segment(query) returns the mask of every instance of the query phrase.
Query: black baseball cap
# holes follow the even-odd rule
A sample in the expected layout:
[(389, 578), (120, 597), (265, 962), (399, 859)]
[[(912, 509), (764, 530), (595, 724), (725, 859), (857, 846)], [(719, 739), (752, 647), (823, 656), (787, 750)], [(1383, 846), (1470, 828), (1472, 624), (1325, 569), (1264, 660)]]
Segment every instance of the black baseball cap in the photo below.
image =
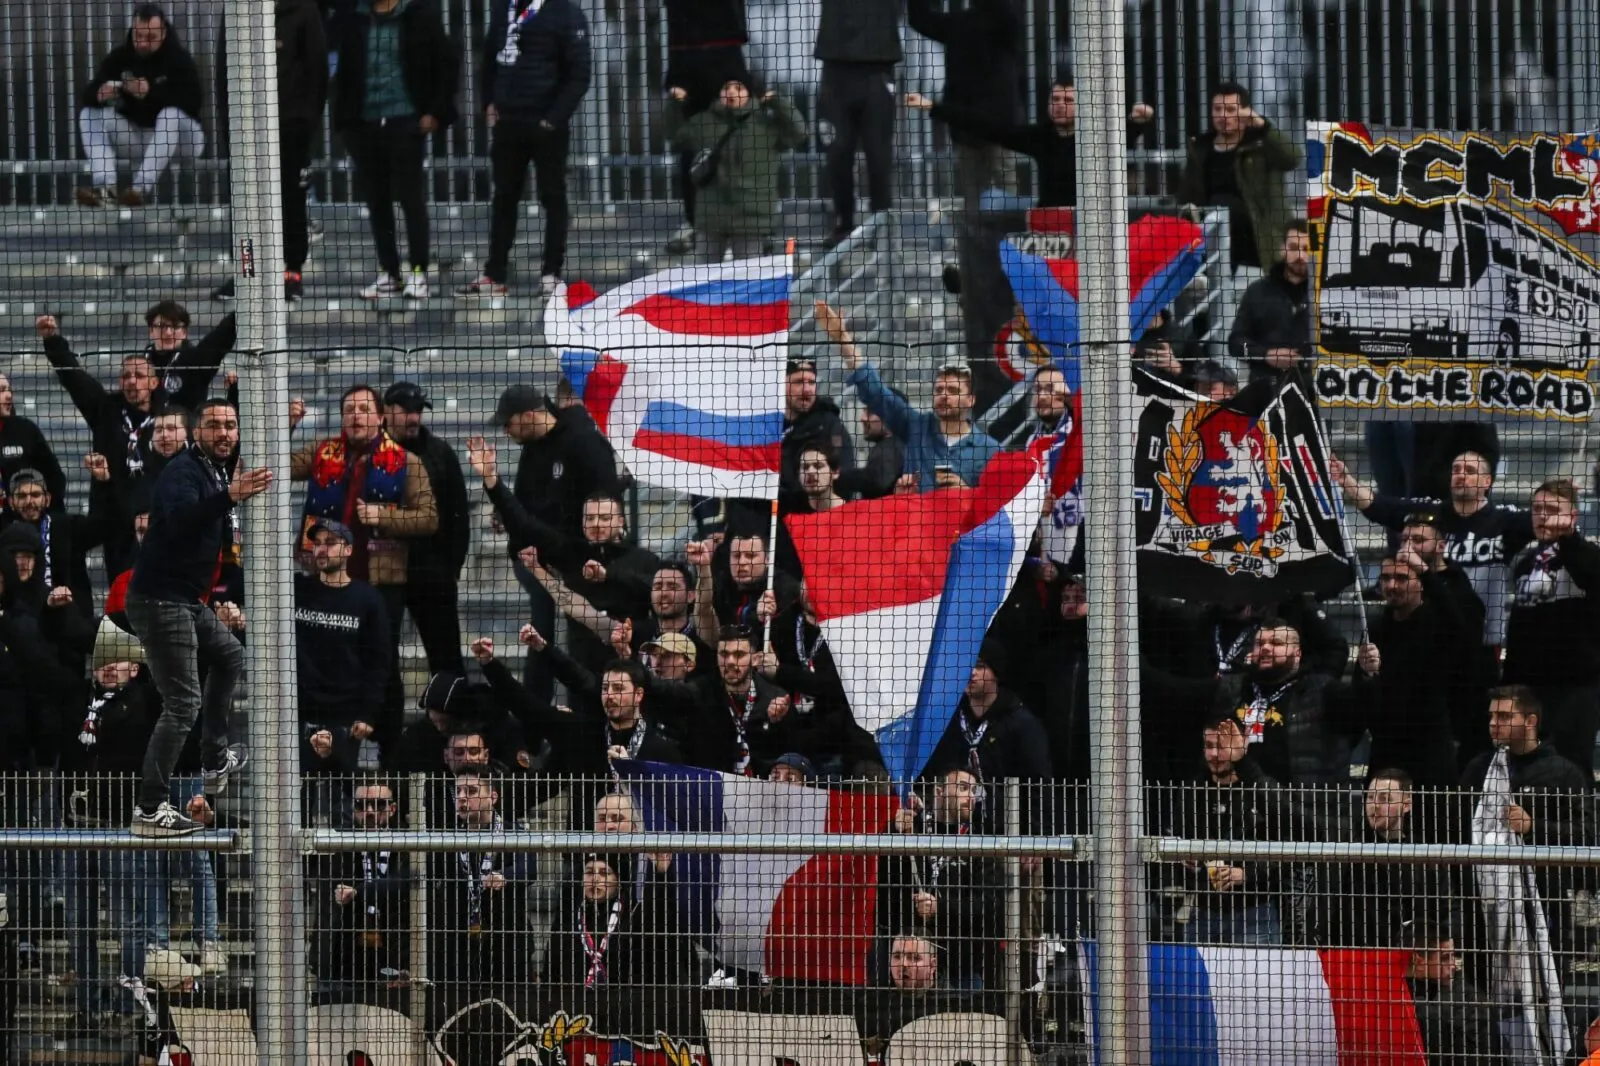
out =
[(421, 387), (415, 383), (402, 381), (393, 384), (384, 392), (383, 400), (384, 406), (397, 406), (409, 413), (416, 413), (425, 409), (432, 410), (433, 406), (426, 396)]
[(344, 541), (348, 545), (353, 545), (354, 539), (352, 532), (344, 523), (328, 518), (317, 518), (312, 522), (307, 530), (307, 536), (314, 536), (320, 531), (325, 531)]
[(550, 410), (551, 406), (550, 400), (542, 390), (532, 385), (520, 384), (508, 387), (502, 394), (497, 404), (493, 419), (494, 424), (504, 426), (514, 415), (539, 410)]

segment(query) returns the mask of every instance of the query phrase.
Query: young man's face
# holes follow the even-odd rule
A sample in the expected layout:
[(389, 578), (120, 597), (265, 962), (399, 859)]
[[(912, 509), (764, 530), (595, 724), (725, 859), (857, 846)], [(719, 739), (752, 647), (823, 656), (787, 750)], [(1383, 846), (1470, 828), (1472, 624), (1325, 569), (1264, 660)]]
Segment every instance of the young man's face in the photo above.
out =
[(486, 740), (481, 734), (471, 733), (453, 735), (448, 739), (444, 753), (444, 760), (451, 773), (459, 773), (466, 769), (486, 767), (490, 760), (490, 752)]
[(1058, 126), (1074, 126), (1076, 119), (1076, 87), (1064, 86), (1056, 86), (1052, 90), (1049, 100), (1049, 114), (1051, 122)]
[(11, 417), (14, 413), (14, 394), (10, 382), (4, 375), (0, 375), (0, 418)]
[(37, 556), (33, 551), (27, 550), (13, 552), (14, 560), (19, 581), (25, 583), (32, 580), (37, 568)]
[(723, 86), (720, 93), (721, 100), (725, 107), (731, 110), (737, 110), (745, 107), (749, 104), (751, 97), (748, 87), (738, 80), (729, 80)]
[(155, 452), (165, 458), (172, 459), (188, 442), (188, 430), (183, 414), (164, 414), (154, 420), (152, 431), (152, 446)]
[(1208, 772), (1215, 777), (1225, 777), (1234, 771), (1237, 756), (1236, 745), (1230, 742), (1231, 738), (1219, 729), (1211, 728), (1203, 731), (1203, 756)]
[(606, 499), (586, 501), (583, 506), (582, 527), (586, 540), (591, 544), (613, 543), (622, 539), (625, 531), (625, 522), (619, 501)]
[(1405, 821), (1412, 809), (1412, 798), (1410, 790), (1393, 778), (1380, 778), (1372, 779), (1367, 789), (1364, 803), (1365, 815), (1368, 825), (1379, 834), (1397, 833), (1404, 828)]
[(458, 819), (468, 825), (480, 827), (491, 824), (498, 797), (496, 791), (481, 778), (466, 775), (455, 782), (455, 805)]
[(392, 437), (401, 441), (415, 440), (423, 424), (423, 411), (410, 411), (399, 405), (391, 404), (385, 406), (384, 421)]
[(658, 650), (654, 653), (652, 661), (655, 675), (664, 680), (674, 681), (686, 679), (694, 665), (687, 656), (678, 653)]
[(1550, 492), (1536, 492), (1532, 498), (1531, 517), (1535, 538), (1542, 542), (1554, 541), (1571, 533), (1575, 529), (1576, 509), (1572, 501)]
[(130, 661), (109, 663), (94, 670), (94, 676), (97, 683), (108, 689), (119, 689), (130, 683), (137, 674), (138, 666)]
[(620, 880), (608, 863), (600, 860), (590, 860), (585, 863), (583, 875), (583, 894), (585, 901), (593, 903), (614, 900), (620, 892)]
[(947, 823), (962, 823), (971, 820), (979, 788), (977, 778), (967, 771), (950, 771), (936, 788), (935, 803)]
[(895, 939), (891, 944), (890, 957), (891, 981), (897, 989), (927, 990), (934, 987), (937, 977), (937, 957), (930, 943), (925, 939), (908, 937)]
[(749, 680), (753, 665), (753, 651), (750, 643), (743, 639), (720, 641), (717, 651), (719, 673), (725, 685), (731, 688), (745, 684)]
[(132, 24), (132, 37), (135, 50), (138, 55), (147, 57), (152, 55), (162, 47), (166, 37), (166, 25), (160, 17), (149, 19), (135, 19)]
[(227, 405), (215, 405), (202, 409), (196, 426), (195, 435), (196, 443), (205, 454), (216, 462), (226, 462), (235, 454), (239, 441), (239, 426), (237, 413)]
[(770, 781), (800, 785), (807, 785), (807, 779), (805, 774), (802, 770), (787, 764), (780, 763), (773, 766), (769, 774)]
[(1406, 524), (1401, 533), (1401, 544), (1410, 548), (1430, 567), (1434, 566), (1443, 555), (1445, 544), (1434, 526), (1424, 523)]
[(1291, 671), (1299, 666), (1301, 652), (1299, 635), (1293, 628), (1285, 627), (1258, 630), (1253, 647), (1252, 661), (1258, 671)]
[(810, 411), (815, 405), (817, 394), (817, 375), (814, 370), (802, 369), (788, 374), (786, 380), (786, 405), (791, 416), (797, 417)]
[(1537, 740), (1537, 719), (1526, 715), (1518, 709), (1515, 701), (1508, 699), (1497, 699), (1492, 701), (1489, 710), (1489, 730), (1492, 744), (1497, 747), (1525, 748)]
[(747, 586), (765, 578), (767, 567), (765, 546), (759, 537), (735, 537), (731, 543), (729, 557), (731, 574), (736, 584)]
[(828, 460), (820, 451), (806, 451), (801, 454), (799, 466), (799, 477), (802, 489), (808, 497), (817, 498), (829, 496), (832, 492), (837, 475), (830, 466)]
[(1067, 404), (1067, 390), (1064, 378), (1059, 370), (1051, 369), (1042, 369), (1036, 374), (1033, 385), (1033, 405), (1036, 416), (1047, 422), (1053, 422), (1065, 412)]
[(972, 406), (974, 401), (970, 386), (970, 379), (964, 374), (941, 374), (936, 378), (933, 393), (933, 412), (939, 419), (952, 419), (964, 416)]
[(638, 831), (640, 827), (636, 812), (630, 799), (622, 795), (607, 795), (597, 803), (594, 816), (594, 831), (599, 832), (629, 833)]
[(1451, 470), (1451, 496), (1454, 501), (1472, 503), (1484, 500), (1492, 487), (1493, 477), (1490, 463), (1482, 456), (1472, 452), (1464, 452), (1453, 460)]
[(1281, 253), (1283, 261), (1285, 275), (1293, 282), (1297, 283), (1305, 280), (1308, 274), (1310, 246), (1308, 233), (1291, 230), (1286, 233)]
[(608, 672), (603, 677), (601, 687), (601, 701), (603, 711), (613, 728), (631, 728), (636, 720), (643, 697), (643, 691), (634, 685), (632, 678), (621, 672)]
[(1391, 558), (1382, 561), (1379, 579), (1380, 591), (1386, 603), (1392, 607), (1404, 609), (1414, 607), (1422, 601), (1422, 587), (1419, 578), (1411, 568)]
[(188, 325), (171, 316), (159, 315), (147, 325), (149, 341), (157, 351), (167, 352), (173, 351), (181, 347), (188, 337)]
[(682, 572), (674, 568), (662, 568), (653, 575), (651, 591), (651, 607), (657, 617), (674, 619), (682, 617), (687, 613), (691, 599), (691, 591)]
[(974, 664), (966, 689), (966, 694), (969, 700), (982, 701), (993, 699), (998, 689), (997, 679), (991, 667), (981, 660)]
[(325, 529), (319, 529), (313, 537), (312, 544), (314, 566), (319, 573), (325, 574), (342, 572), (346, 567), (351, 551), (350, 545), (341, 537)]
[(1242, 132), (1244, 103), (1237, 93), (1223, 93), (1212, 97), (1210, 108), (1211, 123), (1215, 131), (1223, 137), (1230, 137)]

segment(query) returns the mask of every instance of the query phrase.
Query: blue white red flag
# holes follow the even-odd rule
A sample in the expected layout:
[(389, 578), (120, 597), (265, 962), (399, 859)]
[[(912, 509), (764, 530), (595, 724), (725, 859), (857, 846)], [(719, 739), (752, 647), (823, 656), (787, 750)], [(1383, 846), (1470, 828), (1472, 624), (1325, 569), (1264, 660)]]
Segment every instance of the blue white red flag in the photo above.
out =
[[(705, 933), (715, 928), (712, 948), (719, 965), (780, 979), (810, 980), (856, 986), (865, 984), (876, 913), (877, 857), (869, 855), (704, 853), (675, 855), (676, 881), (687, 896), (690, 924)], [(779, 836), (885, 833), (897, 804), (891, 796), (829, 790), (668, 764), (619, 760), (614, 765), (624, 786), (629, 789), (646, 831), (707, 834), (768, 834)], [(696, 918), (702, 913), (715, 916), (715, 926), (701, 924)]]
[[(1269, 948), (1150, 945), (1151, 1066), (1255, 1066), (1266, 1062), (1316, 1066), (1427, 1066), (1420, 1025), (1404, 974), (1412, 952), (1387, 950), (1304, 950)], [(1085, 942), (1079, 955), (1084, 987), (1088, 993), (1092, 1044), (1098, 1020), (1097, 944)]]
[[(1076, 394), (1079, 384), (1078, 260), (1047, 258), (1021, 251), (1009, 240), (1001, 245), (1002, 264), (1033, 337), (1049, 351), (1064, 374), (1069, 389)], [(1169, 305), (1200, 269), (1204, 259), (1203, 232), (1195, 222), (1168, 216), (1146, 216), (1129, 226), (1129, 327), (1134, 340), (1144, 333), (1158, 312)]]
[(857, 502), (819, 514), (790, 516), (785, 520), (806, 576), (807, 597), (815, 611), (857, 721), (875, 735), (892, 779), (906, 782), (922, 772), (962, 697), (988, 626), (1011, 589), (1039, 520), (1046, 493), (1046, 471), (1036, 456), (1014, 451), (992, 457), (977, 486)]
[(784, 419), (784, 380), (787, 355), (792, 256), (784, 255), (721, 264), (674, 268), (624, 285), (580, 306), (560, 287), (545, 311), (544, 330), (548, 341), (559, 353), (560, 369), (629, 470), (642, 481), (688, 494), (773, 499), (777, 493)]

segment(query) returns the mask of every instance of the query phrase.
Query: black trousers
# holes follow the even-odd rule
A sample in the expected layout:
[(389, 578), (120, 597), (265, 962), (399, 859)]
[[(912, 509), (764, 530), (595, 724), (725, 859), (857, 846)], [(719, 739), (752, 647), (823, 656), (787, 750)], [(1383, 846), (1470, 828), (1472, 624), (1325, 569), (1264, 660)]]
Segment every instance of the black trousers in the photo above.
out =
[(509, 255), (514, 242), (522, 197), (526, 186), (528, 165), (532, 164), (535, 175), (535, 193), (546, 220), (540, 275), (560, 275), (564, 263), (570, 217), (567, 194), (566, 173), (569, 136), (566, 129), (546, 129), (535, 123), (501, 118), (492, 130), (491, 159), (493, 186), (490, 252), (483, 273), (502, 284), (509, 280)]
[(416, 115), (365, 123), (349, 130), (348, 141), (354, 164), (357, 187), (369, 212), (371, 227), (381, 268), (396, 279), (401, 273), (401, 259), (398, 251), (394, 205), (397, 201), (405, 213), (409, 256), (412, 268), (426, 270), (430, 262), (429, 229), (423, 167), (427, 136), (421, 132)]
[(430, 674), (441, 673), (465, 674), (461, 651), (461, 630), (458, 606), (458, 582), (454, 576), (431, 568), (414, 567), (408, 570), (404, 604), (411, 616), (424, 647)]
[(280, 185), (282, 202), (285, 270), (294, 274), (302, 271), (309, 252), (308, 221), (304, 172), (309, 165), (316, 128), (316, 123), (301, 121), (284, 121), (280, 127)]
[(866, 156), (870, 207), (873, 212), (889, 209), (892, 196), (892, 144), (898, 103), (894, 94), (893, 69), (890, 65), (824, 62), (818, 104), (823, 130), (829, 184), (838, 228), (853, 228), (855, 216), (854, 163), (858, 149)]
[(404, 614), (407, 590), (405, 585), (374, 585), (383, 603), (389, 625), (391, 665), (379, 722), (375, 723), (375, 739), (379, 745), (383, 765), (389, 768), (398, 750), (404, 715), (404, 692), (399, 659), (400, 629)]
[[(684, 102), (685, 117), (690, 118), (708, 109), (719, 97), (722, 86), (732, 78), (746, 76), (743, 49), (738, 45), (672, 50), (670, 46), (664, 89), (681, 88), (688, 94)], [(676, 177), (677, 190), (683, 205), (685, 222), (694, 225), (697, 188), (689, 178), (689, 171), (695, 153), (679, 153)]]
[(1533, 686), (1544, 708), (1539, 727), (1542, 739), (1552, 744), (1562, 756), (1579, 766), (1587, 780), (1595, 767), (1596, 732), (1600, 727), (1600, 685), (1590, 684), (1540, 685)]

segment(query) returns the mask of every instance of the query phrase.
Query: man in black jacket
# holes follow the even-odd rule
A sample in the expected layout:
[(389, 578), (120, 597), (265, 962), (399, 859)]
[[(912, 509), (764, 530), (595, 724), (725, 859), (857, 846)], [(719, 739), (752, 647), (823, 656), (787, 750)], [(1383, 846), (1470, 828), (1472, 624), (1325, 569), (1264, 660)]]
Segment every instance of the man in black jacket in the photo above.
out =
[(1560, 753), (1588, 772), (1594, 768), (1596, 731), (1600, 726), (1600, 546), (1584, 537), (1576, 528), (1577, 493), (1572, 481), (1557, 479), (1540, 484), (1531, 501), (1533, 541), (1511, 562), (1510, 575), (1514, 590), (1507, 619), (1503, 676), (1504, 683), (1531, 685), (1543, 706), (1545, 735)]
[[(999, 677), (1011, 663), (999, 641), (991, 637), (985, 641), (953, 718), (927, 762), (935, 772), (955, 767), (970, 771), (991, 790), (991, 813), (1001, 810), (998, 791), (1009, 778), (1037, 787), (1053, 777), (1047, 734), (1036, 716), (1010, 690), (1002, 687)], [(1031, 832), (1039, 828), (1041, 810), (1030, 805), (1022, 814), (1025, 830)]]
[[(66, 497), (66, 480), (53, 450), (36, 423), (15, 413), (15, 397), (8, 378), (0, 373), (0, 484), (8, 484), (12, 476), (22, 469), (36, 469), (44, 476), (54, 511), (65, 511)], [(0, 499), (0, 507), (4, 507), (4, 501)]]
[(892, 206), (892, 144), (896, 109), (894, 70), (903, 58), (900, 36), (901, 0), (823, 0), (813, 56), (823, 63), (818, 99), (820, 139), (826, 153), (828, 185), (833, 204), (834, 226), (823, 246), (831, 248), (850, 235), (855, 227), (855, 159), (858, 148), (866, 155), (871, 212), (885, 211)]
[(516, 231), (529, 163), (534, 166), (536, 195), (547, 222), (540, 271), (542, 292), (549, 296), (559, 281), (566, 253), (569, 218), (566, 177), (570, 122), (590, 82), (591, 63), (587, 19), (575, 0), (511, 0), (504, 17), (490, 17), (481, 58), (482, 82), (480, 88), (492, 141), (490, 150), (493, 187), (488, 255), (481, 276), (457, 292), (463, 299), (505, 296), (510, 278), (509, 257)]
[[(176, 157), (193, 162), (204, 149), (205, 134), (200, 121), (202, 84), (192, 56), (184, 49), (162, 8), (153, 3), (141, 3), (134, 9), (128, 37), (102, 60), (95, 74), (80, 93), (79, 134), (91, 168), (91, 186), (77, 190), (77, 202), (86, 207), (141, 206), (152, 198), (157, 182)], [(118, 160), (139, 163), (130, 185), (117, 192)]]
[(1309, 374), (1310, 342), (1310, 303), (1308, 283), (1310, 243), (1308, 229), (1304, 219), (1293, 219), (1286, 228), (1280, 257), (1265, 277), (1252, 282), (1243, 295), (1229, 333), (1229, 350), (1238, 364), (1248, 370), (1248, 385), (1263, 380), (1280, 381), (1291, 377), (1308, 397), (1315, 397)]
[[(620, 490), (615, 459), (610, 446), (586, 418), (560, 413), (542, 390), (529, 384), (507, 387), (498, 401), (494, 421), (521, 450), (513, 487), (514, 497), (530, 515), (541, 519), (574, 537), (581, 537), (584, 501), (594, 492)], [(555, 632), (555, 606), (552, 598), (525, 568), (514, 562), (517, 578), (529, 595), (529, 621), (543, 633)], [(537, 656), (529, 655), (523, 679), (533, 693), (548, 703), (553, 693), (552, 681)], [(510, 552), (515, 560), (518, 547), (513, 545)]]
[[(417, 301), (430, 296), (426, 273), (430, 258), (429, 227), (423, 165), (429, 137), (455, 121), (458, 68), (458, 47), (448, 38), (434, 0), (371, 0), (342, 12), (333, 24), (331, 44), (339, 59), (333, 85), (332, 125), (348, 142), (366, 206), (382, 272), (360, 295), (370, 300), (400, 297)], [(406, 213), (410, 273), (402, 280), (394, 211), (396, 200)]]
[(43, 574), (47, 603), (53, 606), (72, 605), (85, 620), (93, 618), (95, 612), (87, 565), (87, 553), (104, 542), (106, 530), (104, 521), (83, 515), (55, 513), (43, 473), (35, 470), (21, 470), (9, 482), (10, 511), (0, 515), (0, 530), (13, 523), (24, 523), (33, 527), (40, 535), (42, 550), (37, 566)]
[[(686, 120), (706, 110), (717, 101), (723, 84), (748, 72), (742, 47), (749, 42), (744, 0), (664, 0), (667, 22), (667, 66), (662, 87), (684, 88), (683, 115)], [(695, 248), (695, 214), (696, 186), (688, 175), (695, 153), (681, 153), (678, 160), (677, 185), (684, 207), (684, 225), (666, 242), (666, 253), (685, 256)]]
[(462, 672), (461, 635), (458, 605), (459, 579), (470, 545), (470, 506), (460, 461), (452, 446), (424, 425), (422, 411), (433, 407), (419, 386), (409, 382), (396, 382), (384, 395), (385, 424), (391, 436), (410, 452), (419, 455), (428, 473), (438, 515), (438, 526), (432, 537), (413, 539), (408, 556), (405, 602), (422, 641), (430, 673)]
[[(171, 775), (197, 717), (202, 721), (203, 785), (208, 793), (217, 794), (227, 786), (229, 774), (247, 762), (244, 746), (227, 744), (227, 721), (244, 658), (241, 645), (204, 601), (236, 536), (235, 506), (269, 488), (273, 474), (264, 468), (238, 471), (230, 480), (225, 469), (238, 448), (238, 412), (228, 400), (209, 400), (201, 407), (194, 433), (195, 445), (165, 470), (153, 490), (150, 523), (129, 586), (126, 615), (145, 647), (149, 666), (163, 700), (163, 711), (147, 750), (132, 826), (133, 835), (151, 837), (185, 836), (203, 829), (203, 824), (176, 810), (169, 801)], [(209, 666), (204, 691), (200, 688), (199, 665), (202, 658)]]
[[(937, 103), (922, 95), (913, 93), (906, 97), (906, 106), (929, 111), (956, 131), (1030, 157), (1038, 164), (1038, 207), (1076, 207), (1076, 89), (1073, 80), (1063, 75), (1056, 78), (1051, 90), (1047, 121), (1023, 125), (1009, 119), (1000, 121), (985, 109), (944, 102)], [(1137, 102), (1130, 111), (1127, 132), (1130, 145), (1140, 137), (1153, 117), (1153, 108)]]
[[(313, 889), (320, 901), (318, 926), (314, 939), (317, 949), (318, 1002), (359, 1002), (400, 1008), (397, 994), (386, 987), (394, 979), (383, 972), (409, 970), (409, 857), (403, 852), (376, 849), (321, 856), (312, 865)], [(355, 784), (352, 820), (356, 831), (382, 831), (397, 828), (397, 805), (393, 786), (385, 777), (360, 777)]]
[(799, 454), (806, 446), (821, 446), (836, 458), (841, 476), (854, 468), (854, 451), (849, 433), (839, 415), (839, 409), (835, 401), (817, 394), (817, 367), (814, 359), (790, 359), (787, 365), (784, 420), (785, 428), (781, 446), (780, 486), (786, 492), (800, 492)]

